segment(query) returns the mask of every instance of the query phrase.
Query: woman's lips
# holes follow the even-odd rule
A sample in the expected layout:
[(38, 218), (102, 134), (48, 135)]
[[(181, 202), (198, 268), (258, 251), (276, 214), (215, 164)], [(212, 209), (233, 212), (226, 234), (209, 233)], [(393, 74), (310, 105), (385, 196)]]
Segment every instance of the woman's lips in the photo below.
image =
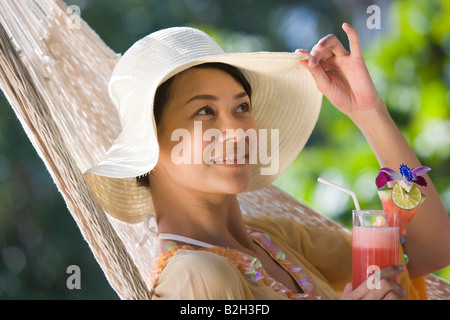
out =
[(242, 155), (235, 155), (224, 157), (217, 157), (210, 160), (209, 163), (211, 165), (215, 164), (219, 165), (234, 166), (242, 166), (246, 164), (247, 160), (246, 161), (247, 156), (244, 154)]

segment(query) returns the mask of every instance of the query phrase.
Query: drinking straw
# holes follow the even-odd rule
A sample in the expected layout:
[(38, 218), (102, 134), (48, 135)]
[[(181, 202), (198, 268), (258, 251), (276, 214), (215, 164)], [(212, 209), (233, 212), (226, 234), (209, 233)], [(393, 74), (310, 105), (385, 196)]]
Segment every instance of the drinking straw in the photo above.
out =
[(320, 177), (318, 179), (319, 182), (326, 184), (330, 186), (338, 189), (350, 195), (353, 199), (355, 206), (356, 210), (360, 211), (360, 207), (357, 198), (356, 193), (350, 190), (336, 184), (328, 181)]

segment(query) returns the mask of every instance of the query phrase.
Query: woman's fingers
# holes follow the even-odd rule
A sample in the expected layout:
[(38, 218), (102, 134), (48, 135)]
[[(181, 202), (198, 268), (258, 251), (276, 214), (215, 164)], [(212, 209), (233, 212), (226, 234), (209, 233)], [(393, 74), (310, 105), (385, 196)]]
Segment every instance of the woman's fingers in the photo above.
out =
[(400, 275), (404, 270), (404, 266), (402, 265), (398, 265), (394, 266), (391, 266), (384, 268), (379, 271), (380, 275), (380, 279), (391, 279), (396, 277)]
[(311, 51), (310, 66), (314, 67), (313, 66), (322, 60), (328, 60), (334, 56), (338, 57), (347, 55), (349, 54), (342, 44), (335, 35), (331, 34), (324, 37), (315, 45)]
[(369, 289), (368, 293), (361, 300), (398, 300), (405, 296), (406, 294), (399, 284), (387, 279), (381, 279), (378, 288)]
[(303, 54), (303, 59), (300, 60), (300, 64), (306, 67), (308, 66), (308, 64), (310, 56), (310, 50), (301, 49), (297, 49), (296, 48), (295, 53), (299, 53)]
[(337, 37), (333, 34), (329, 34), (321, 39), (316, 46), (316, 51), (321, 52), (319, 51), (323, 51), (326, 55), (330, 50), (334, 55), (339, 56), (344, 56), (349, 54), (349, 53), (344, 47)]
[(374, 274), (375, 283), (371, 284), (370, 289), (366, 282), (365, 286), (370, 290), (364, 299), (377, 299), (375, 300), (384, 299), (394, 299), (396, 300), (405, 296), (406, 294), (401, 286), (390, 279), (396, 278), (404, 271), (404, 267), (401, 265), (396, 266), (391, 266), (383, 269)]
[[(343, 295), (343, 299), (368, 300), (397, 300), (407, 295), (401, 286), (390, 279), (392, 279), (398, 276), (404, 271), (404, 267), (400, 265), (398, 266), (393, 266), (385, 268), (372, 275), (368, 280), (363, 282), (358, 288), (351, 292), (348, 292), (348, 287), (345, 288)], [(372, 280), (376, 280), (373, 283)]]
[(309, 50), (301, 49), (297, 49), (296, 48), (295, 53), (305, 53), (309, 54), (311, 52)]
[(346, 50), (344, 46), (334, 34), (330, 34), (322, 38), (313, 48), (310, 53), (309, 67), (311, 68), (316, 66), (320, 61), (326, 61), (334, 56), (339, 57), (344, 56), (351, 55), (358, 58), (363, 56), (362, 54), (359, 37), (356, 31), (352, 26), (347, 23), (345, 23), (341, 26), (346, 33), (349, 41), (350, 49), (350, 53)]
[(345, 32), (347, 35), (349, 42), (350, 49), (351, 55), (355, 57), (356, 58), (361, 58), (362, 56), (362, 51), (361, 49), (359, 37), (355, 29), (350, 25), (347, 23), (342, 24), (342, 28)]
[(342, 298), (340, 299), (349, 299), (349, 297), (352, 291), (352, 283), (350, 282), (346, 284), (342, 293)]
[(311, 57), (308, 63), (306, 60), (301, 62), (302, 65), (308, 68), (316, 83), (317, 87), (321, 92), (325, 94), (328, 90), (331, 84), (331, 80), (326, 71), (322, 68), (320, 64), (311, 65)]

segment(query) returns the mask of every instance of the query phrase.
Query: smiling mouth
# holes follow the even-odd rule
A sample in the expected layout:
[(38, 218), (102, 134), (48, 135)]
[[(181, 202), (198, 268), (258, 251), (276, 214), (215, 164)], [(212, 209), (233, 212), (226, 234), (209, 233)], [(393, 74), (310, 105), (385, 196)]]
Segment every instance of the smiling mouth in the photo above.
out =
[(246, 162), (246, 157), (247, 157), (244, 153), (243, 155), (237, 156), (233, 156), (222, 158), (224, 157), (219, 157), (211, 159), (210, 159), (209, 163), (210, 165), (214, 164), (225, 165), (245, 165), (247, 161)]

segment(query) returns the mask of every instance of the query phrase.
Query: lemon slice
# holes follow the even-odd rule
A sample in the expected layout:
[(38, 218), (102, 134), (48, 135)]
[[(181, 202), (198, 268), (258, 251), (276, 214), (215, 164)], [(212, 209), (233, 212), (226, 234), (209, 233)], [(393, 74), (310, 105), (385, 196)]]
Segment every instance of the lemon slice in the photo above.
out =
[(392, 199), (395, 204), (400, 208), (405, 209), (412, 209), (417, 207), (421, 202), (422, 196), (421, 192), (415, 184), (408, 193), (398, 182), (394, 187), (392, 191)]

